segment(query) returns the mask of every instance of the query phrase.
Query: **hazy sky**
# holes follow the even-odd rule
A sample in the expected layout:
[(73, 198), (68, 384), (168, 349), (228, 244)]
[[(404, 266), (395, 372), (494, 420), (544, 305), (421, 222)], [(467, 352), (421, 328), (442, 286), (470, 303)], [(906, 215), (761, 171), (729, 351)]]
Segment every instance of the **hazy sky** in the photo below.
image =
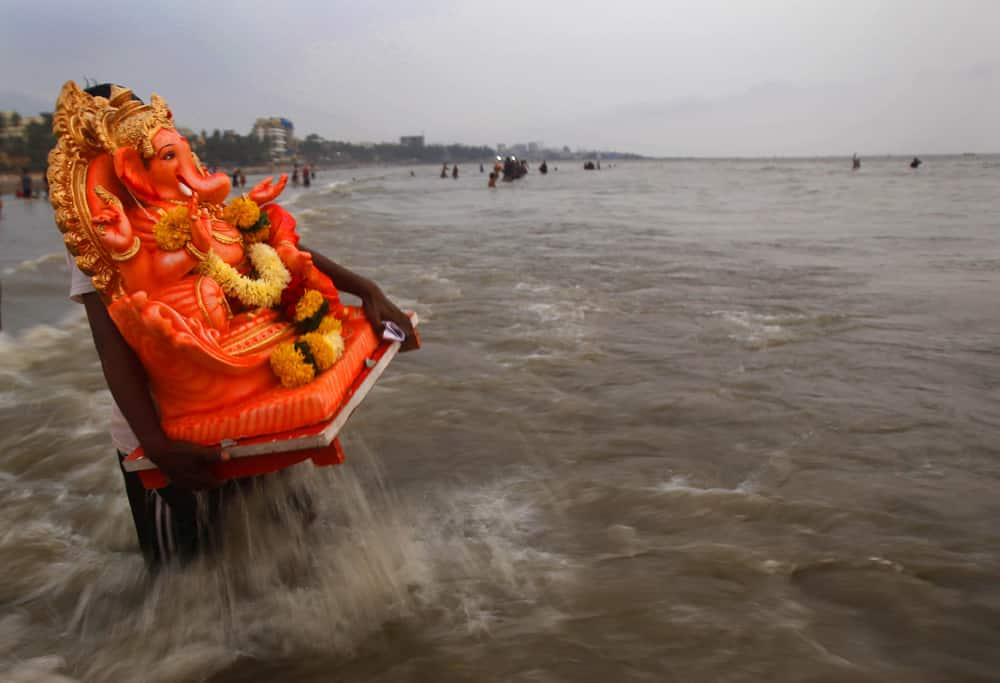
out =
[(310, 0), (262, 4), (184, 0), (98, 3), (0, 0), (0, 109), (50, 109), (63, 81), (90, 78), (129, 85), (145, 100), (152, 91), (165, 96), (180, 123), (197, 129), (230, 128), (246, 133), (258, 115), (283, 115), (293, 120), (299, 135), (315, 132), (332, 139), (380, 141), (423, 132), (429, 141), (483, 144), (537, 140), (553, 146), (598, 147), (658, 155), (762, 155), (1000, 151), (1000, 0), (657, 0), (653, 1), (515, 0), (488, 3), (471, 0)]

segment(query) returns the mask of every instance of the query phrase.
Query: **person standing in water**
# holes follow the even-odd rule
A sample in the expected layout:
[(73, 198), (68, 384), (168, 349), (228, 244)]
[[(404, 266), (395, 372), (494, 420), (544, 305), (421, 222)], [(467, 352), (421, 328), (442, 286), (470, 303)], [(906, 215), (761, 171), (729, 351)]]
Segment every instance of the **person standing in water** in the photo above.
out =
[(29, 199), (33, 197), (32, 179), (27, 168), (22, 168), (21, 183), (21, 197)]
[(497, 173), (492, 171), (489, 175), (488, 188), (496, 188)]
[(453, 166), (452, 173), (452, 177), (453, 179), (457, 179), (459, 175), (459, 172), (457, 164)]
[[(65, 255), (71, 272), (69, 297), (84, 307), (104, 375), (115, 406), (110, 428), (112, 445), (116, 448), (119, 465), (127, 454), (142, 446), (146, 455), (171, 481), (166, 487), (154, 490), (143, 487), (136, 473), (121, 469), (139, 546), (150, 568), (155, 571), (175, 563), (187, 562), (213, 547), (224, 524), (223, 504), (227, 496), (240, 495), (240, 483), (218, 480), (210, 464), (227, 460), (219, 446), (209, 447), (172, 439), (163, 432), (157, 407), (149, 390), (149, 378), (137, 354), (125, 340), (109, 313), (91, 278), (80, 271), (71, 254)], [(328, 277), (338, 290), (358, 297), (374, 334), (379, 334), (385, 321), (391, 321), (405, 331), (407, 340), (401, 350), (416, 344), (410, 320), (383, 292), (377, 284), (316, 252), (299, 245), (299, 249), (310, 255), (316, 268)], [(111, 98), (111, 83), (87, 88), (86, 93), (93, 97)]]
[(442, 178), (447, 178), (448, 174), (448, 167), (447, 163), (443, 163), (440, 176)]
[(861, 166), (861, 161), (855, 152), (852, 159), (852, 170), (859, 170)]

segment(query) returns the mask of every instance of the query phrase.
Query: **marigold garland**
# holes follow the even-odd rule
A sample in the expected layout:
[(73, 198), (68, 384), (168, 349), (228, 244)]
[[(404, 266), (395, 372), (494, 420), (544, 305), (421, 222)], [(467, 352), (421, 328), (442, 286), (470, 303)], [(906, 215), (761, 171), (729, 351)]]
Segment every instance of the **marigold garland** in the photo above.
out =
[(335, 350), (323, 335), (316, 332), (311, 332), (300, 337), (299, 342), (308, 346), (312, 356), (314, 365), (317, 371), (321, 372), (331, 367), (337, 359)]
[(285, 342), (276, 347), (270, 357), (272, 369), (285, 388), (295, 388), (309, 383), (320, 373), (331, 367), (343, 355), (344, 343), (341, 334), (341, 322), (330, 315), (321, 322), (317, 331), (304, 334), (294, 342)]
[(328, 335), (335, 333), (339, 336), (342, 330), (342, 324), (340, 320), (333, 316), (324, 317), (315, 331), (323, 335)]
[(326, 301), (318, 290), (312, 289), (306, 289), (296, 305), (295, 311), (294, 322), (301, 322), (315, 315), (315, 314)]
[(293, 342), (285, 342), (275, 347), (270, 356), (270, 362), (272, 369), (285, 388), (292, 388), (307, 384), (315, 378), (315, 369), (312, 364), (307, 363), (303, 354)]
[(245, 244), (249, 245), (267, 240), (270, 235), (270, 223), (267, 213), (263, 212), (257, 204), (246, 196), (233, 199), (225, 208), (222, 215), (223, 220), (237, 228), (241, 235)]
[(291, 280), (291, 275), (274, 249), (266, 243), (257, 243), (249, 246), (246, 251), (255, 270), (259, 277), (255, 280), (241, 275), (237, 270), (225, 262), (215, 252), (209, 252), (206, 259), (198, 266), (200, 273), (215, 280), (228, 296), (236, 298), (246, 306), (257, 308), (272, 307), (278, 304), (281, 298), (282, 292)]
[(316, 330), (329, 312), (329, 303), (318, 290), (306, 289), (296, 304), (293, 320), (299, 332), (303, 334)]
[(260, 207), (245, 195), (234, 199), (226, 206), (223, 212), (223, 220), (232, 225), (242, 230), (246, 230), (251, 228), (256, 225), (260, 217), (261, 213)]
[(159, 218), (153, 228), (154, 238), (159, 248), (169, 251), (174, 251), (182, 248), (191, 240), (192, 223), (187, 206), (178, 206), (165, 211)]
[(247, 245), (265, 241), (270, 237), (270, 222), (266, 213), (261, 212), (259, 220), (250, 229), (237, 228), (240, 232), (244, 242)]

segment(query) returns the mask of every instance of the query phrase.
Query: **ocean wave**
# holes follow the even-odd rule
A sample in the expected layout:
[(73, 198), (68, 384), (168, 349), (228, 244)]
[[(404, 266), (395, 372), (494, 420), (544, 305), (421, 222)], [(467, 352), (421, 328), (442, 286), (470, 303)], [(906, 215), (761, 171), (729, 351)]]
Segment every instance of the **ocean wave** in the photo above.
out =
[(25, 329), (16, 334), (0, 331), (0, 370), (8, 370), (25, 369), (42, 359), (51, 359), (55, 356), (65, 356), (92, 345), (88, 324), (81, 306), (81, 310), (74, 310), (61, 323), (54, 325), (42, 324)]
[(711, 316), (720, 320), (728, 330), (726, 338), (737, 341), (751, 349), (763, 349), (807, 340), (823, 334), (847, 321), (850, 317), (839, 313), (760, 313), (744, 310), (717, 310), (711, 312)]
[(49, 252), (33, 259), (27, 259), (15, 265), (4, 270), (4, 274), (8, 276), (14, 275), (20, 273), (37, 271), (40, 266), (55, 262), (60, 264), (65, 263), (66, 255), (65, 251)]
[(9, 683), (77, 683), (77, 679), (68, 677), (59, 672), (66, 667), (65, 658), (55, 655), (38, 655), (23, 659), (12, 656), (25, 639), (28, 624), (25, 616), (18, 614), (11, 614), (0, 618), (0, 678)]
[[(34, 495), (11, 501), (19, 513), (0, 529), (6, 551), (19, 556), (18, 581), (5, 580), (6, 591), (17, 589), (26, 609), (43, 602), (58, 614), (63, 631), (73, 639), (57, 658), (39, 658), (32, 669), (58, 675), (62, 670), (79, 671), (86, 681), (140, 680), (170, 682), (209, 677), (233, 667), (244, 657), (272, 661), (290, 658), (323, 659), (333, 667), (357, 657), (373, 636), (393, 624), (414, 623), (418, 629), (488, 635), (498, 624), (505, 605), (539, 597), (542, 578), (569, 569), (564, 558), (529, 544), (540, 523), (528, 486), (523, 480), (505, 480), (474, 487), (442, 487), (418, 500), (402, 499), (382, 484), (381, 463), (361, 444), (350, 444), (350, 466), (317, 469), (310, 466), (286, 471), (286, 476), (259, 482), (253, 496), (236, 501), (230, 513), (230, 536), (223, 552), (149, 581), (133, 541), (116, 548), (131, 532), (131, 520), (116, 480), (90, 502), (86, 522), (69, 523), (79, 502), (74, 495), (36, 488)], [(319, 516), (312, 525), (303, 525), (300, 512), (286, 501), (293, 490), (309, 492)], [(22, 618), (15, 630), (32, 639), (47, 620)], [(26, 522), (36, 505), (47, 511), (34, 522)], [(11, 652), (21, 651), (24, 641), (9, 643)]]

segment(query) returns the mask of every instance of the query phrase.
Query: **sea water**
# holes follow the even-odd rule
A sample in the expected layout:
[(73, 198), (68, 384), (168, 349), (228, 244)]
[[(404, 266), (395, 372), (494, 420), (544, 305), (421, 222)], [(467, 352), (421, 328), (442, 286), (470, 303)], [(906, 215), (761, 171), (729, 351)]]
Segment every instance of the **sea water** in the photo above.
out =
[[(902, 159), (872, 159), (852, 173), (849, 160), (746, 160), (623, 162), (588, 173), (573, 161), (492, 190), (472, 165), (455, 180), (438, 178), (437, 167), (321, 171), (312, 187), (285, 191), (305, 244), (373, 279), (402, 307), (421, 314), (423, 350), (398, 357), (343, 433), (348, 462), (337, 468), (300, 467), (250, 493), (233, 514), (227, 552), (151, 580), (143, 566), (106, 424), (111, 400), (80, 308), (66, 300), (68, 273), (49, 205), (6, 197), (0, 224), (2, 288), (0, 358), (0, 679), (16, 681), (731, 681), (800, 680), (900, 681), (995, 680), (1000, 664), (1000, 226), (1000, 158), (931, 158), (916, 172)], [(284, 503), (292, 486), (312, 491), (320, 515), (309, 525)]]

